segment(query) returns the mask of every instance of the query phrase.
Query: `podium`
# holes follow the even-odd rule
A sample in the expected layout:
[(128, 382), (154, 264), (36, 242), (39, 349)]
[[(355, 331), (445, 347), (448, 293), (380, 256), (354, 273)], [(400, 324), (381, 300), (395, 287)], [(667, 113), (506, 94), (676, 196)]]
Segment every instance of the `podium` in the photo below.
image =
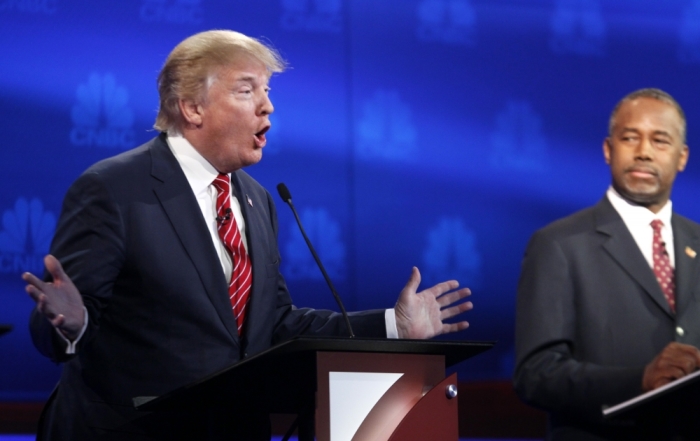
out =
[(700, 370), (688, 375), (659, 388), (633, 398), (627, 401), (603, 410), (603, 414), (606, 419), (621, 424), (626, 424), (640, 428), (647, 435), (647, 439), (660, 440), (687, 441), (694, 441), (700, 439), (700, 420), (697, 416), (700, 412)]
[(203, 379), (158, 397), (134, 397), (134, 403), (138, 410), (153, 411), (200, 411), (204, 409), (228, 409), (248, 412), (296, 414), (300, 417), (299, 440), (337, 441), (348, 440), (417, 440), (454, 441), (458, 440), (457, 391), (456, 373), (444, 379), (446, 368), (490, 349), (495, 342), (480, 342), (299, 337), (283, 343)]

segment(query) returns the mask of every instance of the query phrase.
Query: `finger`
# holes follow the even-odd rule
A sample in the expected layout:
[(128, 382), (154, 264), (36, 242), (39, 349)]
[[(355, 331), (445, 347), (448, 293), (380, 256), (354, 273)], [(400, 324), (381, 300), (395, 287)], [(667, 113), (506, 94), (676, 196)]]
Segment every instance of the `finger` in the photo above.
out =
[(45, 297), (42, 291), (35, 286), (33, 285), (27, 285), (26, 287), (25, 285), (25, 290), (29, 295), (37, 304), (38, 307), (40, 302), (41, 303), (45, 302)]
[(438, 304), (442, 307), (444, 307), (454, 303), (472, 294), (468, 287), (463, 289), (444, 294), (437, 299)]
[(30, 285), (35, 287), (38, 289), (43, 291), (45, 287), (45, 282), (37, 277), (33, 274), (29, 272), (26, 272), (21, 275), (22, 279)]
[(660, 368), (664, 369), (669, 368), (679, 369), (686, 375), (694, 371), (697, 366), (696, 358), (694, 352), (680, 347), (673, 348), (669, 348), (663, 352), (659, 364)]
[(65, 280), (66, 276), (61, 264), (57, 258), (50, 254), (45, 256), (44, 261), (47, 270), (51, 275), (54, 281)]
[(677, 379), (682, 377), (686, 375), (684, 371), (681, 367), (677, 366), (669, 366), (659, 371), (659, 375), (669, 381), (669, 382)]
[(683, 375), (686, 375), (694, 371), (696, 367), (695, 359), (688, 354), (684, 354), (676, 358), (670, 362), (672, 365), (683, 372)]
[(459, 284), (456, 280), (450, 280), (443, 282), (439, 283), (430, 288), (423, 291), (424, 292), (428, 292), (434, 296), (439, 297), (448, 292), (457, 288), (458, 288)]
[(652, 389), (656, 389), (667, 384), (671, 382), (671, 380), (666, 378), (664, 378), (662, 377), (652, 384)]
[(42, 314), (50, 321), (54, 319), (56, 315), (50, 308), (48, 304), (46, 295), (42, 293), (38, 296), (37, 305), (37, 310)]
[(49, 320), (54, 327), (60, 327), (65, 321), (65, 317), (63, 314), (59, 314)]
[(470, 310), (473, 309), (473, 304), (470, 302), (466, 302), (454, 306), (449, 308), (444, 309), (440, 312), (440, 316), (441, 320), (445, 320)]
[(443, 334), (457, 332), (468, 328), (470, 324), (466, 321), (462, 321), (457, 323), (451, 324), (443, 324), (442, 332)]
[(700, 350), (694, 346), (685, 344), (678, 343), (677, 347), (691, 363), (688, 369), (694, 370), (700, 366)]

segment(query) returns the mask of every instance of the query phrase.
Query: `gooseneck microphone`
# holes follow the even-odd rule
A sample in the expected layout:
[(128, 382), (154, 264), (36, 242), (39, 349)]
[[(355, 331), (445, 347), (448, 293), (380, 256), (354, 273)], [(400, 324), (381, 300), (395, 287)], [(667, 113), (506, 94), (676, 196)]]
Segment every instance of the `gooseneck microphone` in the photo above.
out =
[(303, 227), (297, 212), (292, 202), (291, 194), (284, 183), (278, 183), (277, 188), (278, 192), (282, 200), (289, 205), (295, 217), (300, 230), (310, 251), (322, 273), (340, 309), (345, 321), (349, 334), (350, 339), (355, 337), (355, 336), (352, 330), (348, 315), (340, 297), (336, 291), (326, 271), (310, 241)]

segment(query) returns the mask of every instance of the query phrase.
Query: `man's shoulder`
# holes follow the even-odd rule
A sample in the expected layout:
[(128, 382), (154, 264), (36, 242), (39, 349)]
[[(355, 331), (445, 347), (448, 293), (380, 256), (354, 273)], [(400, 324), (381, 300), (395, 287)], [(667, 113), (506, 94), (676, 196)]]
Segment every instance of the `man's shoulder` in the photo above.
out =
[(88, 168), (84, 173), (94, 173), (107, 175), (116, 174), (121, 174), (126, 169), (133, 173), (135, 167), (141, 165), (145, 167), (151, 165), (151, 150), (162, 145), (168, 146), (162, 137), (156, 137), (137, 147), (108, 158), (99, 161)]
[[(129, 198), (135, 193), (148, 190), (152, 184), (159, 182), (156, 175), (166, 176), (176, 170), (177, 162), (162, 137), (156, 137), (136, 148), (102, 160), (92, 165), (79, 176), (70, 187), (69, 193), (73, 194), (99, 188), (105, 189), (114, 196)], [(155, 162), (166, 163), (165, 167), (159, 167), (166, 172), (155, 172)]]
[(572, 214), (554, 221), (535, 232), (535, 236), (543, 236), (558, 239), (585, 234), (595, 231), (598, 214), (605, 207), (602, 207), (603, 201), (599, 202), (601, 203), (580, 210)]
[(246, 171), (239, 169), (232, 174), (238, 179), (243, 190), (246, 191), (252, 191), (252, 192), (264, 194), (266, 197), (269, 193), (266, 188), (250, 175)]
[(700, 223), (697, 222), (691, 219), (677, 213), (678, 212), (673, 212), (673, 216), (672, 221), (678, 226), (694, 232), (700, 236)]

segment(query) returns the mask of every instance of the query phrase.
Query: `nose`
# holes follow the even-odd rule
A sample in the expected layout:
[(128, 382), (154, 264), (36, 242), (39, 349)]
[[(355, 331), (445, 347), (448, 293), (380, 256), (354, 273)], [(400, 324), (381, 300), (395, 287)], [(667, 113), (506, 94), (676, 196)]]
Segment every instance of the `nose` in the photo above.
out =
[(274, 111), (274, 107), (270, 98), (268, 94), (265, 94), (262, 99), (262, 101), (260, 107), (260, 113), (263, 115), (268, 115), (273, 113)]
[(635, 158), (643, 160), (651, 160), (652, 154), (654, 147), (650, 138), (645, 136), (642, 136), (635, 152)]

